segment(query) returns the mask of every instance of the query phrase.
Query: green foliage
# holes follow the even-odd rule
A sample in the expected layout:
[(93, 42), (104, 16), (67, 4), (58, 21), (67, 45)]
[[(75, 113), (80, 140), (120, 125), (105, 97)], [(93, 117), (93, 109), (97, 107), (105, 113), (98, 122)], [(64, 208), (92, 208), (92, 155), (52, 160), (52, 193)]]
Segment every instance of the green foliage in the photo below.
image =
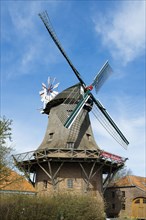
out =
[(2, 200), (1, 198), (0, 215), (0, 219), (7, 220), (28, 220), (32, 219), (39, 220), (105, 220), (104, 205), (98, 198), (95, 198), (87, 196), (65, 195), (58, 195), (54, 197), (40, 197), (32, 196), (12, 195), (14, 196), (3, 195)]

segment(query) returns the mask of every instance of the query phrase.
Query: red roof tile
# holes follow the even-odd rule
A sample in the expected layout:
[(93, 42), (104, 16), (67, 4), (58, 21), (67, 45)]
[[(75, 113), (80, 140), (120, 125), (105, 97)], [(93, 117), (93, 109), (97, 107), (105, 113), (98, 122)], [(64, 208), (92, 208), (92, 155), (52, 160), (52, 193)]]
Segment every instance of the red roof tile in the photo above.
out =
[(25, 178), (14, 171), (11, 170), (7, 168), (6, 170), (7, 170), (8, 175), (5, 176), (5, 178), (2, 178), (4, 179), (0, 181), (0, 190), (13, 191), (34, 192), (36, 192), (34, 188)]

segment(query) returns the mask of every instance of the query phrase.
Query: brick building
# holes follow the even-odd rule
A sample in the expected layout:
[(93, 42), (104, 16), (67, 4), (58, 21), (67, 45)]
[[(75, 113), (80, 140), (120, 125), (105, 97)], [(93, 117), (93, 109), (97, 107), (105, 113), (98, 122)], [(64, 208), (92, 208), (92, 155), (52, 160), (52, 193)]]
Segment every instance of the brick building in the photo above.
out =
[(107, 205), (107, 210), (106, 210), (108, 218), (121, 217), (128, 217), (137, 218), (141, 220), (145, 220), (146, 218), (146, 178), (142, 177), (134, 176), (126, 176), (122, 178), (113, 183), (111, 183), (109, 187), (106, 189), (105, 193), (105, 197)]

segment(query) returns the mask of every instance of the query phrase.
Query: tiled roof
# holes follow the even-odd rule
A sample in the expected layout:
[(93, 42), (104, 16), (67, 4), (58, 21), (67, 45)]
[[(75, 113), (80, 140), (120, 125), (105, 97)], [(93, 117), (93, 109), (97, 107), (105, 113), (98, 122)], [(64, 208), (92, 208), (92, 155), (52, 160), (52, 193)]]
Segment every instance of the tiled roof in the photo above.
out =
[(36, 192), (34, 188), (25, 178), (14, 171), (11, 170), (7, 168), (7, 174), (4, 179), (0, 181), (0, 190), (7, 191), (12, 191), (27, 192), (31, 192), (35, 193)]
[(111, 183), (109, 187), (129, 187), (134, 186), (146, 192), (146, 178), (144, 177), (135, 176), (131, 175), (127, 175), (129, 176), (125, 176), (112, 183)]

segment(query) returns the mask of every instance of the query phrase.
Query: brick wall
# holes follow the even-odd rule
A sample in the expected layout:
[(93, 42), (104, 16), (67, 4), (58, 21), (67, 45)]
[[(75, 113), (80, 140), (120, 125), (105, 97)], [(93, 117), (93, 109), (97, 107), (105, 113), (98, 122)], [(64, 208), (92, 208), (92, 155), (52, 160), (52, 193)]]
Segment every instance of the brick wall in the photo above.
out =
[[(49, 177), (40, 167), (37, 168), (36, 185), (36, 191), (37, 189), (39, 195), (49, 195), (55, 192), (60, 193), (65, 193), (65, 192), (81, 194), (91, 193), (93, 195), (98, 195), (102, 194), (102, 170), (98, 171), (98, 169), (97, 164), (94, 168), (93, 173), (95, 174), (93, 178), (90, 179), (89, 184), (88, 183), (87, 176), (89, 177), (90, 172), (93, 165), (93, 163), (82, 163), (83, 169), (81, 167), (79, 163), (73, 162), (68, 162), (64, 163), (54, 179), (52, 181)], [(61, 163), (53, 162), (51, 164), (51, 176), (53, 176), (56, 172), (60, 166)], [(41, 166), (48, 172), (49, 176), (50, 174), (49, 168), (47, 163), (41, 164)]]
[(140, 197), (145, 197), (145, 192), (139, 189), (134, 186), (130, 186), (132, 187), (122, 187), (108, 188), (105, 193), (105, 198), (107, 205), (107, 216), (110, 217), (128, 217), (132, 216), (132, 203), (135, 198)]

